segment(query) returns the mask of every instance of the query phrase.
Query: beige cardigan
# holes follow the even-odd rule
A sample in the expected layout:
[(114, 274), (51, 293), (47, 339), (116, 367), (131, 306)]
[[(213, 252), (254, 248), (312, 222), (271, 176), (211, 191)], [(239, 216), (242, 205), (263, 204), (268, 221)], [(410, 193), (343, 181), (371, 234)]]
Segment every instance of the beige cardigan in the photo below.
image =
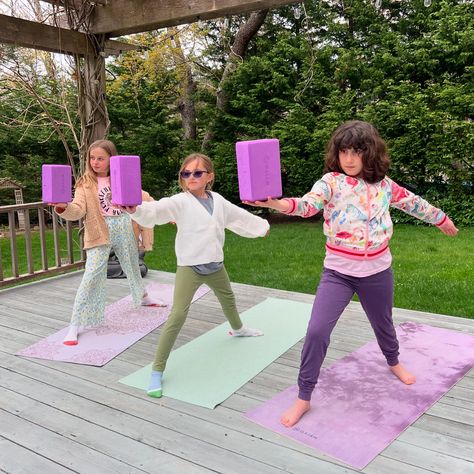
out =
[[(73, 202), (69, 203), (66, 209), (55, 208), (56, 213), (66, 220), (73, 221), (84, 218), (84, 250), (110, 243), (108, 228), (100, 209), (97, 184), (85, 185), (76, 186)], [(142, 191), (142, 201), (148, 201), (153, 200), (147, 192)]]

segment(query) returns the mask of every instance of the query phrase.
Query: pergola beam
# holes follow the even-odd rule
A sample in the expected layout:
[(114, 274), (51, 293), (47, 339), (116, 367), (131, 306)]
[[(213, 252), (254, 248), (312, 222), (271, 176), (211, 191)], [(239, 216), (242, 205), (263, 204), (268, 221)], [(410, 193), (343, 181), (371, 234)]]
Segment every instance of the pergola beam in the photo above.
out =
[(277, 7), (288, 4), (302, 2), (293, 0), (162, 0), (153, 1), (148, 0), (115, 0), (105, 5), (96, 5), (90, 29), (95, 34), (106, 34), (110, 37), (119, 36), (189, 23), (201, 20), (212, 19), (229, 15)]
[[(67, 2), (67, 6), (74, 9), (78, 10), (82, 7), (84, 3), (93, 4), (98, 4), (103, 5), (107, 4), (110, 0), (70, 0)], [(57, 5), (64, 7), (66, 2), (63, 0), (41, 0), (47, 3)]]
[[(13, 44), (13, 45), (37, 49), (55, 53), (86, 55), (96, 54), (94, 47), (86, 34), (79, 32), (0, 14), (0, 43)], [(126, 43), (117, 41), (107, 40), (105, 44), (105, 54), (118, 54), (123, 51), (136, 49), (136, 46)]]

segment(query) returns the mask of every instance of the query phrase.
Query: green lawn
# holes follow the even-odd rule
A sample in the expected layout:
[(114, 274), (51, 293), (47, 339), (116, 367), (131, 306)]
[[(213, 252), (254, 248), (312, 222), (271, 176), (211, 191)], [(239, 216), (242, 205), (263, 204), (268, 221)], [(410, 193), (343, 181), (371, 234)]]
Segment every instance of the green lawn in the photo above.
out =
[[(433, 227), (404, 225), (395, 225), (395, 232), (391, 244), (396, 285), (395, 292), (395, 307), (474, 318), (474, 227), (461, 229), (457, 237), (449, 238)], [(270, 235), (264, 239), (246, 239), (227, 231), (225, 248), (225, 262), (231, 281), (313, 294), (318, 284), (324, 257), (324, 239), (321, 222), (296, 219), (290, 222), (272, 224)], [(174, 272), (177, 266), (174, 251), (175, 225), (163, 225), (155, 228), (155, 246), (153, 252), (147, 254), (145, 261), (150, 269)], [(0, 244), (5, 279), (10, 273), (9, 239), (2, 238)], [(26, 261), (23, 237), (18, 237), (20, 273), (26, 273)], [(36, 268), (40, 268), (39, 240), (36, 233), (33, 240)], [(50, 265), (54, 265), (54, 256), (52, 248), (52, 235), (49, 231), (47, 239)], [(62, 235), (62, 250), (65, 257), (65, 236)], [(78, 259), (80, 254), (76, 249), (75, 254)]]
[[(0, 253), (4, 279), (12, 277), (11, 263), (10, 240), (6, 238), (0, 238)], [(28, 272), (27, 265), (25, 237), (21, 234), (17, 234), (17, 251), (19, 267), (19, 273), (24, 274)], [(35, 272), (41, 270), (41, 250), (40, 245), (39, 232), (33, 230), (32, 235), (32, 251)], [(53, 231), (46, 231), (46, 240), (48, 264), (49, 268), (55, 266), (54, 243)], [(59, 230), (59, 237), (61, 253), (61, 258), (67, 258), (67, 243), (65, 230)], [(80, 259), (79, 239), (77, 233), (77, 229), (73, 229), (73, 237), (74, 255), (75, 261)]]
[[(395, 281), (395, 307), (474, 318), (474, 228), (462, 228), (456, 238), (449, 238), (432, 226), (399, 225), (395, 225), (395, 231), (391, 243)], [(227, 231), (225, 249), (225, 262), (231, 281), (313, 294), (318, 284), (324, 257), (324, 239), (321, 222), (310, 222), (297, 219), (293, 222), (272, 224), (270, 235), (264, 239), (246, 239)], [(155, 227), (155, 246), (153, 251), (147, 255), (145, 260), (149, 268), (174, 272), (176, 267), (174, 252), (175, 227), (171, 225)]]

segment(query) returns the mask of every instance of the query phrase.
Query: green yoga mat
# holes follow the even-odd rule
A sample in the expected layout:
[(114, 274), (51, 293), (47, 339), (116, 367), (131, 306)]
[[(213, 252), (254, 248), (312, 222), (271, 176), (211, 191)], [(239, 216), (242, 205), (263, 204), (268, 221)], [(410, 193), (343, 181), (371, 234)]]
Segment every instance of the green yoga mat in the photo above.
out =
[[(227, 322), (173, 351), (170, 356), (163, 379), (163, 396), (172, 398), (208, 408), (213, 408), (226, 399), (304, 337), (311, 312), (311, 304), (279, 299), (269, 298), (241, 314), (244, 325), (262, 330), (265, 335), (260, 337), (232, 337), (228, 335), (230, 327)], [(151, 371), (151, 363), (145, 367), (121, 379), (121, 383), (144, 390), (148, 387), (149, 375)]]

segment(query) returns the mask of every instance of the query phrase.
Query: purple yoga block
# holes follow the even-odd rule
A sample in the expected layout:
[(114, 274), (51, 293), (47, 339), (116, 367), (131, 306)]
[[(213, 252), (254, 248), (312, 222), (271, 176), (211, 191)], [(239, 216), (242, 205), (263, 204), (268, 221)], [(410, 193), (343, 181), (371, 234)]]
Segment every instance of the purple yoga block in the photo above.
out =
[(71, 166), (67, 165), (46, 165), (42, 165), (42, 201), (48, 203), (67, 203), (72, 201), (72, 173)]
[(269, 196), (273, 198), (278, 198), (282, 196), (279, 141), (278, 139), (262, 139), (260, 140), (244, 141), (236, 143), (236, 149), (238, 176), (239, 192), (241, 201), (247, 201), (266, 200)]
[(124, 156), (111, 156), (110, 161), (110, 168), (112, 203), (125, 206), (134, 206), (142, 204), (141, 176), (140, 157), (138, 156), (122, 155)]

